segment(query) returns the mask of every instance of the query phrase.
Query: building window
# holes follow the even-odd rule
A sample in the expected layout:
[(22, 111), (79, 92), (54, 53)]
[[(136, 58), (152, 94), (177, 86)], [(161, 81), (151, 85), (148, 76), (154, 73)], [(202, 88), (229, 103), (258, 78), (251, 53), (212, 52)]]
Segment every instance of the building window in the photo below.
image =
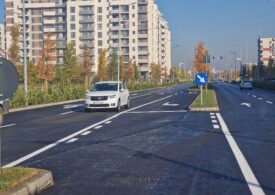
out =
[(71, 13), (75, 13), (75, 7), (70, 7), (70, 11)]

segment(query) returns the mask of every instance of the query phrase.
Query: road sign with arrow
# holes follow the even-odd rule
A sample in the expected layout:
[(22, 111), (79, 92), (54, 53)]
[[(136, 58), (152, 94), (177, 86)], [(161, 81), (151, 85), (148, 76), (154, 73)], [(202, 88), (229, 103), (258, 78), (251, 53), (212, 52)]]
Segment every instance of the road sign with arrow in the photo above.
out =
[(208, 80), (208, 76), (204, 73), (201, 72), (199, 73), (195, 76), (195, 82), (200, 86), (205, 86), (207, 84)]

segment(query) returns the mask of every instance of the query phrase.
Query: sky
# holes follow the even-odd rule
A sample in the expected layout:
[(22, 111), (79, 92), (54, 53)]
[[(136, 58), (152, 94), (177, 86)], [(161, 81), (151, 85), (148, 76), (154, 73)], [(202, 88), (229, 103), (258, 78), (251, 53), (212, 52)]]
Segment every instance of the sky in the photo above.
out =
[[(177, 67), (179, 63), (183, 62), (186, 69), (190, 68), (193, 62), (195, 46), (198, 42), (203, 42), (210, 55), (215, 56), (215, 60), (211, 64), (215, 69), (220, 70), (230, 69), (234, 63), (232, 51), (237, 53), (237, 57), (242, 59), (243, 62), (257, 62), (257, 40), (259, 36), (264, 37), (275, 37), (275, 0), (188, 0), (155, 0), (164, 17), (168, 22), (172, 37), (172, 65)], [(4, 0), (0, 0), (0, 23), (4, 22)], [(223, 56), (223, 60), (220, 60), (220, 56)]]

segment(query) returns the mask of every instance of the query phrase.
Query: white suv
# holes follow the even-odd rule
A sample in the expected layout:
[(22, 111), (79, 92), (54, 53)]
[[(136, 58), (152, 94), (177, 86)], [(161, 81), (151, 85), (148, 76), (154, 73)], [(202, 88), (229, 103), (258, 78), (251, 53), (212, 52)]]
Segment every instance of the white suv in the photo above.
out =
[(104, 82), (100, 82), (96, 83), (94, 87), (90, 90), (87, 90), (87, 93), (84, 101), (85, 105), (86, 111), (89, 111), (93, 109), (115, 109), (119, 112), (122, 106), (124, 106), (127, 108), (131, 107), (130, 106), (130, 97), (128, 89), (125, 87), (124, 83), (116, 81), (106, 81)]
[(247, 80), (242, 80), (240, 84), (240, 90), (244, 89), (248, 89), (252, 90), (253, 88), (251, 81)]

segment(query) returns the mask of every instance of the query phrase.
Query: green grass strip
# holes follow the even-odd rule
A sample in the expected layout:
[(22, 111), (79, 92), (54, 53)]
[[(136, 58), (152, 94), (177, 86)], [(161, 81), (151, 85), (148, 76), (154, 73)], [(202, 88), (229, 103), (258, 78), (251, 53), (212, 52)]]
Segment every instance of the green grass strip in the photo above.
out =
[(0, 177), (0, 192), (4, 192), (9, 190), (15, 187), (20, 184), (24, 181), (36, 175), (37, 175), (38, 171), (36, 169), (28, 168), (14, 167), (16, 168), (8, 168), (2, 169)]
[(203, 104), (201, 107), (201, 93), (192, 104), (191, 107), (196, 108), (210, 108), (219, 106), (217, 104), (215, 90), (209, 89), (206, 91), (207, 90), (203, 90)]

